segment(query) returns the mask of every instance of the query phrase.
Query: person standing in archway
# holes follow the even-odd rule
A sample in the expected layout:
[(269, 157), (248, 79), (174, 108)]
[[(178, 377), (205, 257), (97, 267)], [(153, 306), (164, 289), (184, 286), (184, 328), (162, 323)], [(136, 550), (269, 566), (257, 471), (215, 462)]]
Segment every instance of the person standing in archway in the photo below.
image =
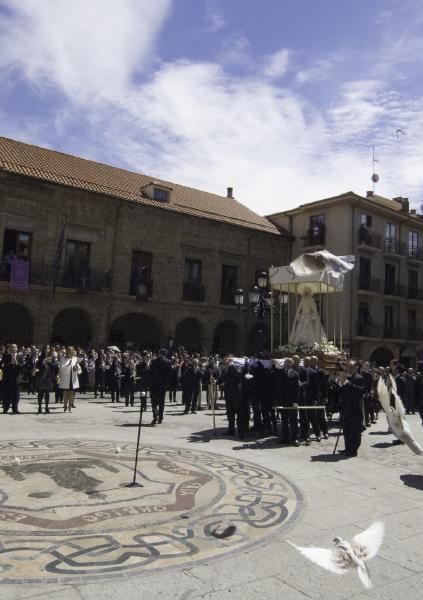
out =
[(73, 346), (68, 346), (66, 349), (66, 355), (59, 360), (59, 387), (63, 390), (64, 412), (70, 412), (74, 402), (75, 389), (79, 389), (79, 383), (78, 376), (81, 372), (81, 368), (78, 361), (75, 350)]

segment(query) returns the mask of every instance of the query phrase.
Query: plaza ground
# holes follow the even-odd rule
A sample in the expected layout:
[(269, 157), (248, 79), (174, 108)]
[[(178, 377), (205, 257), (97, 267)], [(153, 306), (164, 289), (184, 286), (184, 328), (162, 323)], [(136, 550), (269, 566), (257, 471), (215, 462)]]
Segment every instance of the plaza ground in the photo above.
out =
[[(329, 440), (297, 448), (278, 445), (276, 437), (238, 439), (223, 435), (227, 427), (223, 409), (216, 414), (217, 436), (213, 432), (211, 411), (207, 410), (183, 416), (179, 393), (177, 405), (167, 403), (164, 421), (160, 426), (143, 428), (141, 443), (200, 451), (251, 463), (280, 474), (296, 485), (299, 491), (298, 516), (290, 527), (236, 553), (176, 568), (162, 569), (153, 573), (141, 572), (130, 577), (123, 575), (91, 582), (18, 584), (0, 584), (0, 600), (40, 598), (51, 600), (168, 599), (241, 600), (270, 599), (299, 600), (394, 599), (421, 600), (423, 585), (423, 479), (422, 457), (413, 455), (406, 446), (392, 446), (384, 415), (364, 433), (358, 457), (347, 460), (332, 454), (338, 427), (332, 427)], [(51, 405), (52, 415), (37, 415), (36, 397), (23, 394), (20, 416), (0, 415), (0, 442), (32, 440), (86, 440), (122, 444), (136, 441), (138, 410), (88, 396), (77, 398), (77, 406), (71, 414), (64, 414), (61, 405)], [(327, 572), (309, 562), (287, 543), (288, 539), (301, 546), (329, 546), (336, 534), (348, 539), (377, 520), (383, 520), (387, 534), (378, 556), (369, 563), (375, 589), (366, 592), (353, 570), (342, 577)], [(418, 415), (407, 417), (417, 438), (423, 445), (423, 430)], [(6, 491), (11, 484), (2, 473), (1, 487)], [(149, 425), (152, 415), (148, 410), (144, 422)]]

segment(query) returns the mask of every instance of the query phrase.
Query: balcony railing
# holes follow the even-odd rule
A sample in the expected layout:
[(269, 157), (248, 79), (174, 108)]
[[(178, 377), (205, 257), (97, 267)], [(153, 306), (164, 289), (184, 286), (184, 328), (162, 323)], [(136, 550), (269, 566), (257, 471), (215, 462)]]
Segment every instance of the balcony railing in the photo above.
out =
[(383, 337), (389, 339), (405, 339), (405, 332), (403, 328), (397, 327), (389, 327), (385, 326), (383, 329)]
[[(30, 262), (29, 271), (29, 285), (54, 286), (76, 289), (97, 291), (110, 289), (111, 285), (111, 278), (110, 273), (95, 269), (70, 269), (62, 268), (58, 270), (54, 265), (50, 264)], [(9, 281), (10, 277), (10, 271), (3, 268), (0, 272), (0, 281)]]
[(372, 247), (376, 248), (381, 249), (381, 235), (376, 233), (372, 229), (365, 227), (361, 227), (358, 233), (358, 240), (359, 244), (363, 244)]
[(386, 295), (397, 296), (404, 296), (405, 294), (405, 290), (403, 285), (401, 284), (394, 283), (387, 281), (385, 281), (384, 286), (384, 294)]
[(423, 261), (423, 250), (417, 247), (412, 246), (408, 246), (407, 249), (407, 258), (410, 260), (416, 260)]
[(381, 293), (381, 283), (380, 279), (363, 276), (358, 277), (357, 285), (358, 289), (372, 292), (377, 293)]
[(423, 330), (409, 327), (407, 330), (407, 339), (410, 340), (422, 341), (423, 339)]
[(385, 253), (400, 255), (406, 256), (407, 252), (406, 245), (398, 240), (393, 238), (384, 238), (384, 249)]
[(315, 233), (309, 231), (305, 236), (301, 237), (302, 245), (304, 247), (320, 246), (324, 246), (325, 244), (325, 232)]
[(357, 336), (376, 338), (382, 338), (382, 329), (381, 325), (364, 321), (358, 321), (357, 326)]
[(407, 290), (407, 298), (410, 299), (423, 300), (423, 290), (420, 289), (415, 287), (411, 287), (409, 286)]
[(205, 297), (205, 293), (204, 286), (200, 284), (184, 283), (183, 286), (183, 300), (197, 302), (204, 302)]

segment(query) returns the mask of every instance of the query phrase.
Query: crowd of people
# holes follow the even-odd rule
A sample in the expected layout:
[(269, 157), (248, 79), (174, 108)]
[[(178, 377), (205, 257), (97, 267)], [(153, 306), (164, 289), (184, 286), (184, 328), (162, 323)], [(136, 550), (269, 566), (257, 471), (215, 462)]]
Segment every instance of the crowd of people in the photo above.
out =
[(151, 425), (163, 423), (166, 395), (171, 403), (176, 403), (177, 392), (181, 391), (183, 413), (194, 413), (205, 408), (216, 410), (224, 407), (228, 423), (227, 434), (243, 438), (250, 433), (257, 435), (277, 435), (280, 443), (297, 446), (328, 438), (328, 425), (334, 413), (339, 413), (345, 442), (345, 456), (356, 456), (364, 430), (377, 420), (380, 408), (377, 398), (377, 380), (391, 373), (395, 378), (397, 390), (408, 414), (419, 412), (423, 419), (423, 374), (417, 370), (404, 368), (393, 361), (388, 368), (371, 368), (368, 362), (348, 360), (338, 363), (336, 372), (325, 369), (316, 356), (300, 357), (296, 355), (282, 359), (238, 358), (231, 356), (190, 354), (182, 348), (168, 347), (157, 352), (129, 350), (122, 352), (115, 346), (99, 349), (56, 345), (21, 347), (10, 343), (0, 347), (0, 396), (4, 413), (19, 414), (20, 391), (24, 389), (38, 398), (38, 414), (50, 414), (50, 402), (61, 405), (65, 414), (75, 408), (75, 393), (85, 396), (88, 392), (112, 402), (133, 406), (137, 398), (145, 411), (150, 398), (153, 419)]

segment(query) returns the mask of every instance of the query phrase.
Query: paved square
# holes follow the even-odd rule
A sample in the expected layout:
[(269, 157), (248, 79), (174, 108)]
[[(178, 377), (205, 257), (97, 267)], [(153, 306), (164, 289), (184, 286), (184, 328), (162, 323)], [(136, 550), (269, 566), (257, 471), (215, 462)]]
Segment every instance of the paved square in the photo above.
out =
[[(218, 411), (216, 436), (213, 431), (210, 410), (183, 416), (180, 404), (167, 404), (164, 423), (150, 428), (151, 412), (145, 415), (137, 477), (143, 488), (127, 488), (132, 479), (139, 409), (101, 402), (89, 396), (77, 399), (77, 408), (70, 414), (64, 414), (61, 405), (52, 405), (52, 415), (36, 415), (35, 396), (24, 396), (21, 416), (1, 415), (0, 452), (0, 590), (2, 599), (39, 598), (87, 600), (101, 598), (201, 598), (215, 600), (222, 598), (348, 599), (385, 598), (403, 597), (420, 599), (423, 580), (423, 486), (422, 459), (403, 446), (392, 446), (384, 416), (364, 434), (359, 458), (345, 460), (333, 454), (336, 428), (329, 440), (298, 448), (277, 445), (276, 438), (247, 438), (241, 441), (221, 434), (227, 429), (223, 411)], [(285, 541), (289, 539), (300, 545), (330, 546), (334, 534), (349, 538), (378, 518), (384, 521), (387, 534), (379, 555), (369, 563), (375, 589), (366, 592), (353, 571), (340, 578), (310, 563)], [(423, 442), (423, 431), (418, 416), (409, 416), (410, 423), (419, 441)]]

